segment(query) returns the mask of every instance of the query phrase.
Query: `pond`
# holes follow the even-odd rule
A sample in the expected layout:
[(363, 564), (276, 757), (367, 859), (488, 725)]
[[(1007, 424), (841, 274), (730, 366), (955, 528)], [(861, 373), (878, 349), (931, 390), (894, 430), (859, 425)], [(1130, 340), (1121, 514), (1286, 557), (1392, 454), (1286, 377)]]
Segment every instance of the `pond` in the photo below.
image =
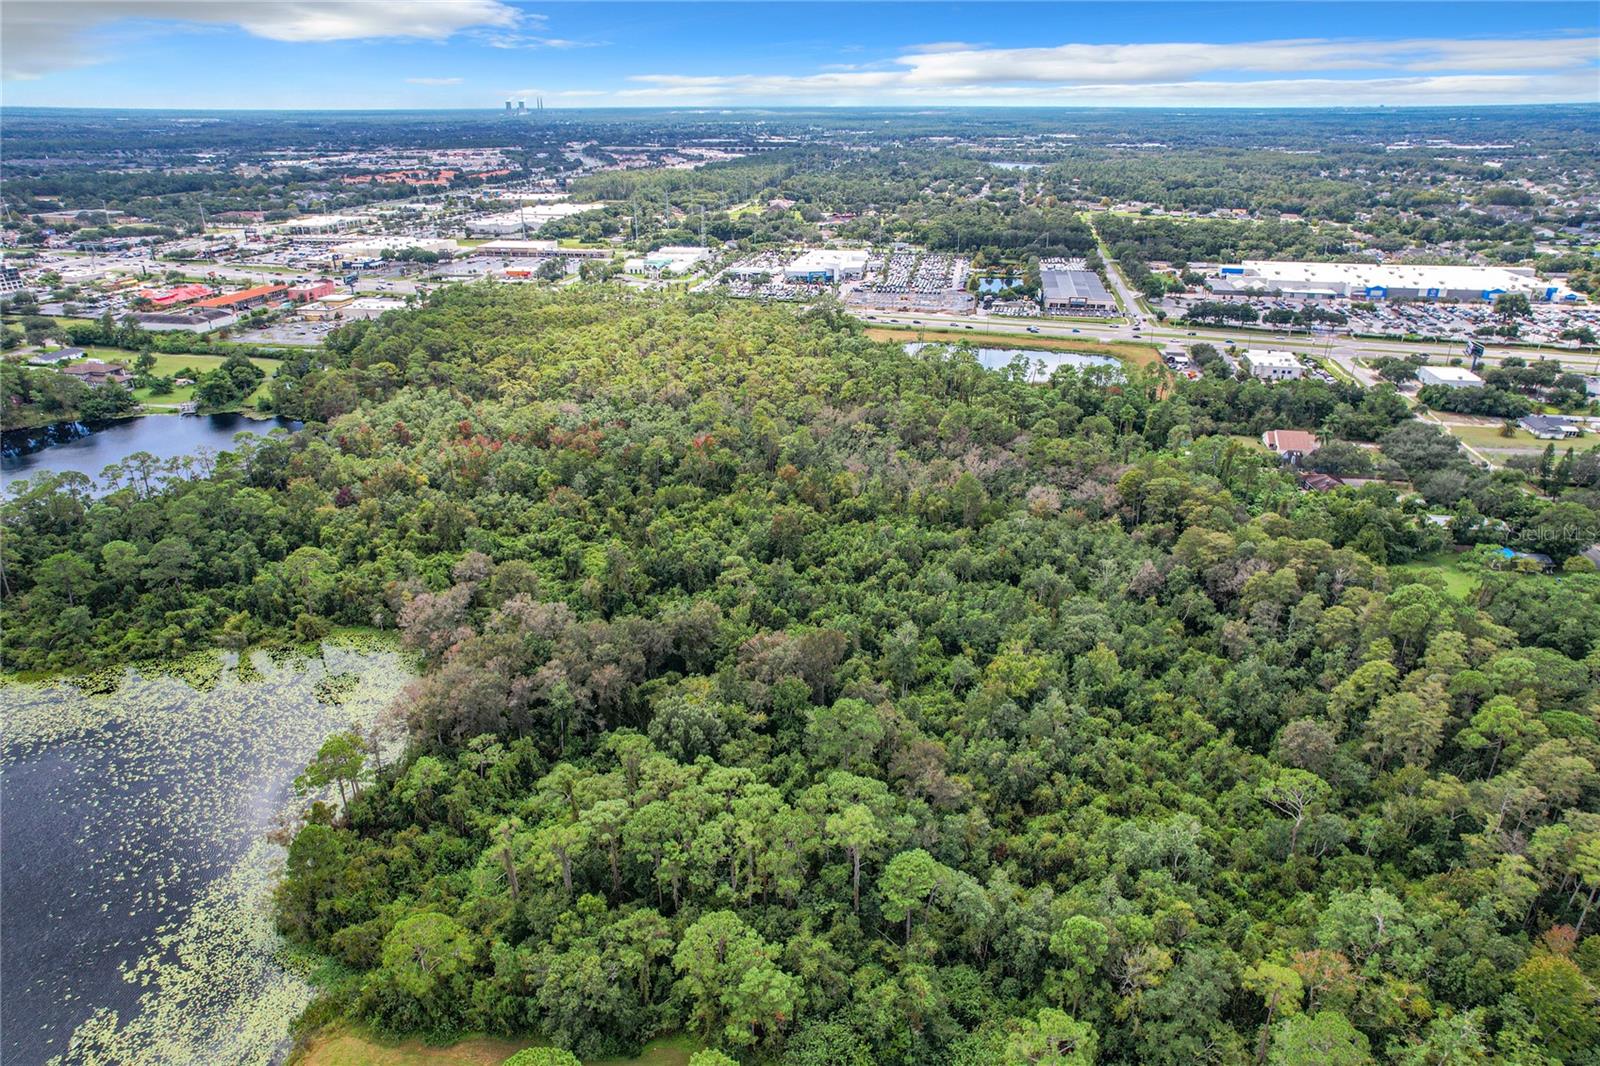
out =
[(5, 713), (0, 741), (0, 869), (6, 904), (0, 915), (0, 1058), (9, 1066), (45, 1064), (271, 1063), (286, 1050), (289, 1026), (312, 996), (305, 979), (287, 960), (270, 921), (270, 891), (285, 852), (266, 835), (296, 803), (291, 783), (328, 734), (375, 721), (411, 678), (402, 654), (368, 640), (355, 647), (329, 643), (308, 652), (190, 657), (170, 670), (136, 669), (76, 681), (8, 682), (0, 687)]
[(232, 450), (235, 434), (242, 432), (264, 435), (276, 428), (298, 429), (301, 423), (285, 418), (254, 419), (236, 412), (198, 416), (156, 415), (89, 423), (59, 423), (45, 428), (6, 432), (0, 445), (0, 485), (44, 473), (80, 472), (95, 479), (105, 468), (141, 451), (163, 460), (198, 453), (201, 449)]
[[(1054, 370), (1062, 365), (1081, 369), (1100, 367), (1120, 367), (1120, 362), (1112, 357), (1067, 351), (988, 347), (977, 347), (969, 349), (983, 367), (992, 371), (1008, 368), (1017, 357), (1029, 359), (1030, 367), (1027, 380), (1034, 382), (1046, 381)], [(926, 346), (928, 342), (909, 342), (904, 345), (906, 352), (913, 354)]]
[(986, 277), (979, 281), (978, 289), (979, 293), (997, 293), (1022, 284), (1022, 279), (1014, 277), (1010, 278)]
[(1016, 161), (992, 161), (990, 165), (1000, 169), (1025, 171), (1039, 168), (1046, 165), (1038, 162)]

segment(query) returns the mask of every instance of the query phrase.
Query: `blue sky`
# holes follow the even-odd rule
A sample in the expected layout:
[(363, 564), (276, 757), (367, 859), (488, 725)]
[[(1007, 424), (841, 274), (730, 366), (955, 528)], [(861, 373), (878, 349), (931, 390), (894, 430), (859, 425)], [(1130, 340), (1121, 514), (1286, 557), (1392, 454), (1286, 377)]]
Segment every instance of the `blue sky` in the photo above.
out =
[(476, 108), (542, 94), (547, 107), (805, 105), (1318, 106), (1600, 102), (1600, 4), (1535, 2), (1135, 3), (636, 3), (539, 4), (484, 0), (7, 0), (0, 8), (5, 105), (257, 108)]

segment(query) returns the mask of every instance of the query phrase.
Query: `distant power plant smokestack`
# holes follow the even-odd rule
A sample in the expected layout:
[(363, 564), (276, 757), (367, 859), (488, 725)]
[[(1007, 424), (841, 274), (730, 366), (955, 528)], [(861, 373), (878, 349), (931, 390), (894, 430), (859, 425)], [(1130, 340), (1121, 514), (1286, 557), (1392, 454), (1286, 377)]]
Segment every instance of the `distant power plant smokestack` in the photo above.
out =
[(517, 110), (519, 114), (524, 114), (526, 111), (526, 101), (519, 101), (518, 103)]
[(505, 103), (505, 109), (507, 113), (512, 112), (513, 108), (513, 104), (511, 100), (507, 99)]

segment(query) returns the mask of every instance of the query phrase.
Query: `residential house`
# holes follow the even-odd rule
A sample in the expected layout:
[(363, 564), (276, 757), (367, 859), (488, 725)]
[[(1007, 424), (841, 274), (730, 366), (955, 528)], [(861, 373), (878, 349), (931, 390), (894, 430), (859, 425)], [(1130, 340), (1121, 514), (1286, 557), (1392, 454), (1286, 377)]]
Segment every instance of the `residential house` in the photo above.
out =
[(92, 387), (96, 387), (111, 383), (126, 385), (132, 378), (132, 374), (124, 367), (92, 359), (62, 368), (59, 372), (72, 376)]
[(1579, 427), (1573, 420), (1563, 417), (1538, 414), (1530, 414), (1519, 419), (1519, 426), (1541, 440), (1559, 440), (1579, 436)]
[(1304, 430), (1289, 429), (1275, 430), (1262, 433), (1262, 443), (1281, 458), (1297, 465), (1307, 455), (1317, 450), (1319, 446), (1319, 439), (1315, 434)]
[(81, 348), (66, 347), (48, 351), (44, 351), (33, 354), (27, 361), (29, 365), (40, 366), (56, 365), (83, 357), (87, 353)]

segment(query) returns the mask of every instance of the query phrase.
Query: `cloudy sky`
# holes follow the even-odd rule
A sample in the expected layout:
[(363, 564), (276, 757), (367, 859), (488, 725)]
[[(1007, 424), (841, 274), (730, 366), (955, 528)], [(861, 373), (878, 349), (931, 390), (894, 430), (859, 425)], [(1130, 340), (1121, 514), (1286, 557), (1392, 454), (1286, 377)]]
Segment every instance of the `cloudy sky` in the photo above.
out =
[(1600, 102), (1600, 6), (1594, 3), (1446, 2), (1046, 3), (638, 3), (538, 4), (483, 0), (4, 0), (0, 10), (5, 105), (260, 108), (475, 108), (499, 106), (506, 98), (543, 96), (547, 107), (800, 105), (1341, 106)]

